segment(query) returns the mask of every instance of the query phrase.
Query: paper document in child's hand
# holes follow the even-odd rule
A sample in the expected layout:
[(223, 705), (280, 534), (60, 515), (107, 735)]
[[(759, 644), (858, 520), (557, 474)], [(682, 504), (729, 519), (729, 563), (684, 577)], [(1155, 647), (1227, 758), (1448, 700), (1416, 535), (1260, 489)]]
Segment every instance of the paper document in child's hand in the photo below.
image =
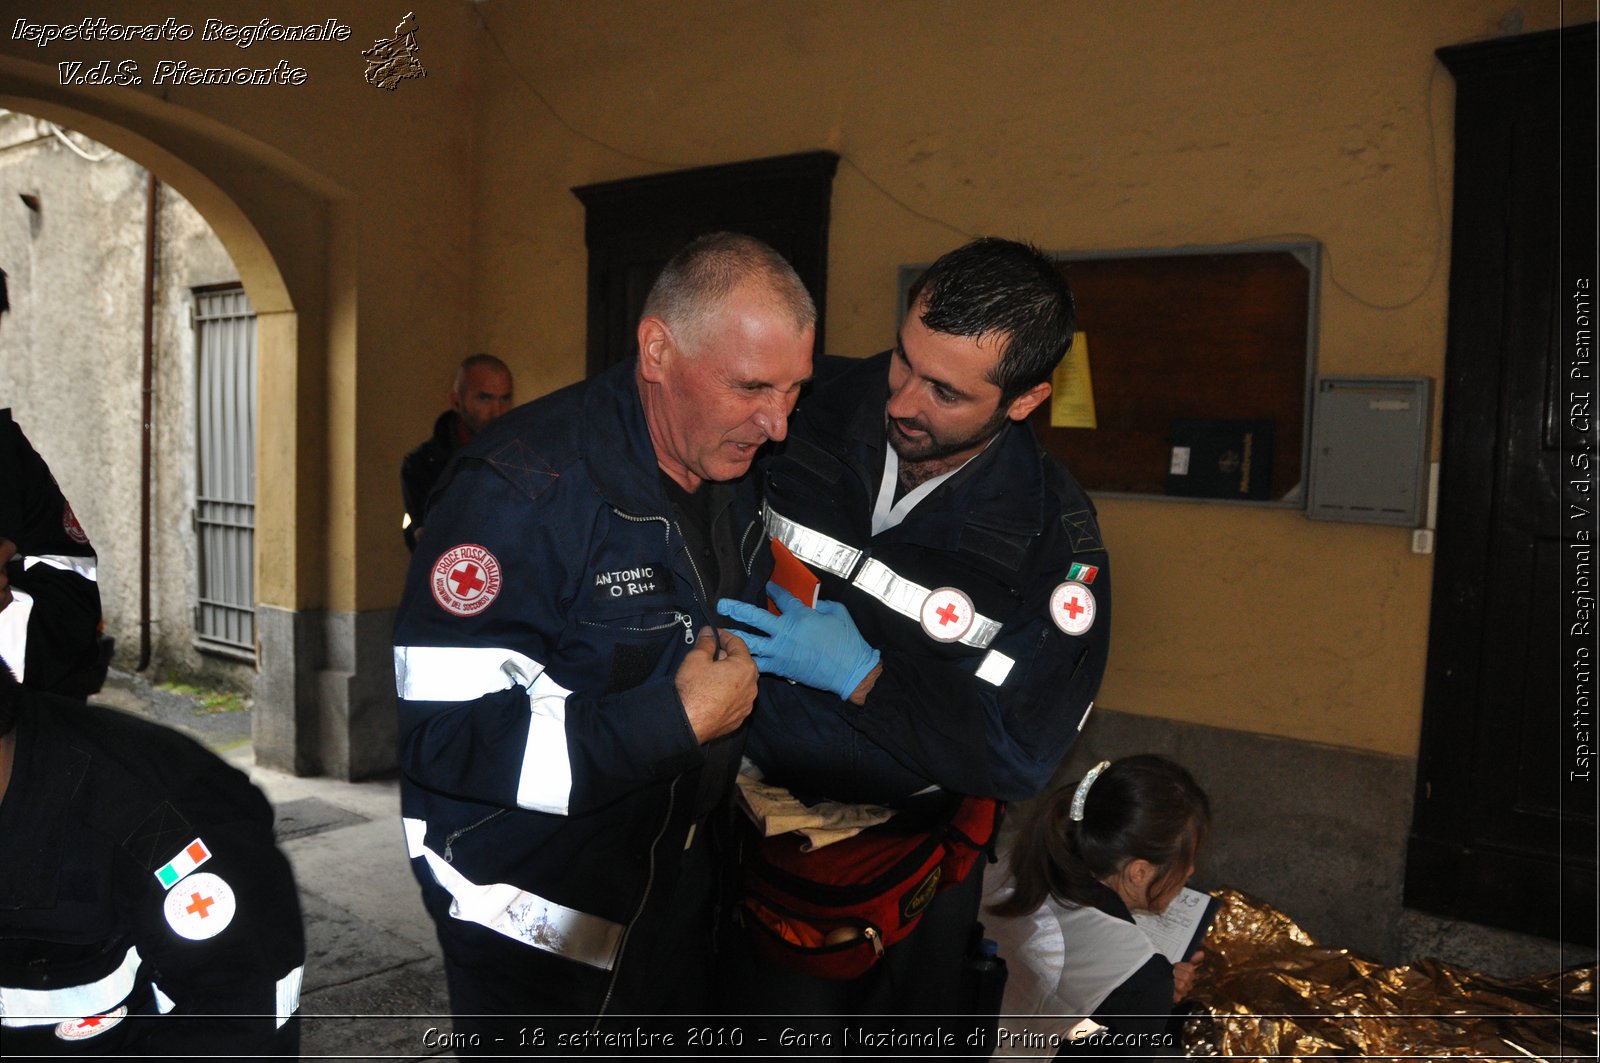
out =
[(1200, 945), (1220, 904), (1217, 899), (1208, 894), (1185, 887), (1161, 915), (1145, 912), (1134, 912), (1134, 920), (1150, 938), (1156, 949), (1174, 963), (1185, 962)]

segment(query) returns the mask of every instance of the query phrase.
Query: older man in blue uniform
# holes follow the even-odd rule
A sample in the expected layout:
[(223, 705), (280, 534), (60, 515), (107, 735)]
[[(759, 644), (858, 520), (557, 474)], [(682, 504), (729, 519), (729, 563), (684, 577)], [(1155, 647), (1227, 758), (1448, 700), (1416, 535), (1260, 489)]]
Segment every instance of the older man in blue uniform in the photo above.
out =
[(717, 598), (757, 595), (771, 566), (749, 469), (759, 447), (786, 435), (788, 417), (811, 370), (815, 312), (806, 290), (782, 257), (752, 238), (721, 233), (696, 241), (667, 264), (647, 300), (638, 329), (638, 359), (504, 415), (458, 453), (418, 545), (395, 630), (403, 812), (412, 863), (443, 946), (456, 1028), (487, 1050), (553, 1050), (521, 1039), (518, 1018), (502, 1024), (481, 1015), (568, 1015), (596, 1027), (608, 1015), (705, 1010), (716, 873), (710, 814), (730, 792), (756, 690), (757, 670), (738, 637), (713, 630)]

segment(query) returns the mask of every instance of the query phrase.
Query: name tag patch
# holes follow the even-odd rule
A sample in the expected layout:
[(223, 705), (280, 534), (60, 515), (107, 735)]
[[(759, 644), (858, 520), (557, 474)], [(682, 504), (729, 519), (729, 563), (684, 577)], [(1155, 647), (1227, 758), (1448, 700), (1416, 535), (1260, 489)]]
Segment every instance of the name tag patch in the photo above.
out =
[(593, 577), (593, 589), (592, 596), (594, 601), (621, 600), (645, 595), (670, 592), (672, 584), (671, 572), (664, 563), (652, 563), (628, 568), (595, 573)]

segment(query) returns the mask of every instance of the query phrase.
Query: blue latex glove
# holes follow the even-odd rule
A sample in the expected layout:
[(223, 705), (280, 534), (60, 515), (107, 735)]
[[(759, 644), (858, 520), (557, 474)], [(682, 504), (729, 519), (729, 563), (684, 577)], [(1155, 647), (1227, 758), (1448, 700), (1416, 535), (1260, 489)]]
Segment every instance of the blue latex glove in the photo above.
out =
[(782, 614), (776, 616), (762, 607), (731, 599), (720, 599), (717, 604), (718, 612), (743, 625), (764, 634), (738, 633), (749, 649), (761, 673), (775, 675), (833, 693), (846, 701), (878, 663), (881, 655), (862, 638), (847, 609), (835, 601), (820, 601), (815, 609), (808, 607), (779, 585), (769, 582), (766, 589)]

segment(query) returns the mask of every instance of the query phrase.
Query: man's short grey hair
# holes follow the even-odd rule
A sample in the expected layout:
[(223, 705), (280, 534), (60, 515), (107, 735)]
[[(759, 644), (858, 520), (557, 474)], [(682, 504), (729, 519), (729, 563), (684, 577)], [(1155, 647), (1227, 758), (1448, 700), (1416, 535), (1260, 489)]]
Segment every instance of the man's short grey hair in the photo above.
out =
[(656, 316), (668, 325), (680, 345), (695, 347), (705, 326), (727, 298), (744, 280), (762, 281), (775, 306), (790, 317), (797, 334), (816, 324), (816, 310), (811, 296), (789, 262), (766, 243), (742, 233), (717, 232), (698, 237), (674, 255), (663, 268), (652, 287), (643, 308), (643, 316)]

